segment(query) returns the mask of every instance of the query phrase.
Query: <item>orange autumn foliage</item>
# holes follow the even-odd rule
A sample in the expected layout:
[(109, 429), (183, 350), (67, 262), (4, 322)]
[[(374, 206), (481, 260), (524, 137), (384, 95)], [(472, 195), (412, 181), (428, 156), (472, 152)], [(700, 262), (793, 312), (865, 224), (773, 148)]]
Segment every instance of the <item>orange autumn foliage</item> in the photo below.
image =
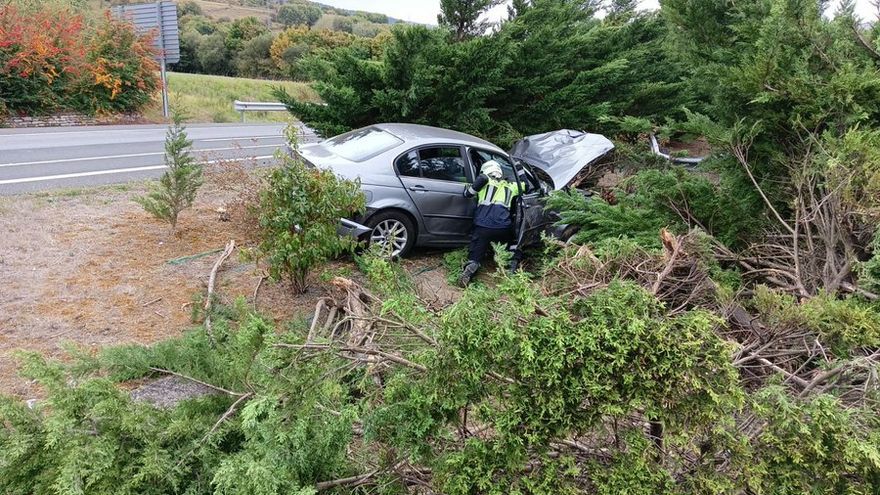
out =
[(0, 113), (39, 114), (62, 110), (73, 110), (89, 113), (109, 113), (135, 111), (149, 102), (158, 86), (157, 75), (150, 38), (136, 35), (131, 25), (106, 17), (88, 25), (81, 16), (64, 11), (46, 10), (25, 16), (12, 5), (0, 7)]

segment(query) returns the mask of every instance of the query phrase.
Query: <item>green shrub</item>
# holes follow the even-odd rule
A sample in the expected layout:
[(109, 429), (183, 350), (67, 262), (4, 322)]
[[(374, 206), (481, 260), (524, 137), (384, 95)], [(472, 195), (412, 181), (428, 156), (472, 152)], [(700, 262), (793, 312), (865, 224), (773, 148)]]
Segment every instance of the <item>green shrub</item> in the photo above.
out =
[(793, 296), (759, 285), (755, 290), (752, 303), (762, 317), (764, 323), (774, 328), (795, 327), (802, 327), (816, 333), (821, 339), (822, 343), (830, 347), (838, 357), (846, 357), (853, 351), (861, 347), (872, 348), (880, 347), (880, 313), (869, 304), (855, 298), (841, 299), (824, 293), (798, 303)]
[(670, 225), (668, 216), (660, 212), (642, 206), (622, 198), (618, 204), (612, 205), (597, 197), (586, 197), (580, 191), (555, 191), (547, 200), (547, 207), (559, 212), (560, 224), (577, 226), (580, 230), (571, 238), (574, 243), (596, 243), (606, 240), (630, 240), (646, 248), (660, 248), (660, 243), (658, 235), (660, 229)]
[(338, 221), (363, 209), (365, 200), (358, 183), (337, 178), (332, 171), (307, 167), (301, 160), (279, 154), (280, 167), (274, 169), (267, 178), (267, 187), (260, 196), (260, 220), (261, 240), (255, 254), (269, 262), (270, 276), (275, 280), (288, 280), (296, 292), (303, 293), (307, 288), (307, 278), (310, 271), (330, 258), (355, 247), (357, 242), (351, 238), (338, 236), (337, 231)]
[[(333, 408), (344, 395), (339, 387), (327, 382), (316, 389), (313, 383), (323, 375), (322, 365), (289, 368), (291, 354), (272, 346), (279, 340), (268, 321), (241, 309), (227, 308), (237, 319), (218, 318), (213, 328), (213, 340), (201, 329), (151, 347), (129, 346), (107, 349), (96, 358), (80, 353), (87, 362), (63, 366), (32, 355), (25, 359), (24, 374), (37, 380), (48, 395), (31, 410), (19, 400), (0, 396), (0, 492), (7, 494), (51, 493), (144, 494), (188, 493), (193, 494), (314, 494), (314, 483), (355, 474), (345, 456), (351, 437), (353, 412), (345, 408), (340, 418), (315, 410), (316, 401)], [(146, 403), (133, 401), (119, 380), (157, 376), (149, 367), (171, 370), (230, 391), (212, 393), (184, 400), (172, 409), (161, 409)], [(288, 341), (296, 338), (294, 334), (284, 335)]]
[(560, 213), (560, 223), (581, 227), (573, 241), (595, 243), (607, 238), (627, 238), (647, 248), (659, 248), (658, 231), (664, 227), (674, 232), (683, 232), (690, 228), (701, 228), (729, 246), (743, 245), (763, 222), (753, 214), (753, 199), (748, 194), (737, 197), (735, 190), (723, 183), (715, 185), (706, 177), (679, 167), (666, 169), (645, 169), (626, 179), (614, 191), (615, 205), (596, 197), (589, 198), (576, 191), (554, 193), (546, 204)]
[(805, 400), (794, 399), (787, 395), (781, 387), (768, 387), (755, 396), (755, 410), (758, 417), (767, 423), (753, 445), (754, 455), (746, 465), (745, 478), (749, 489), (754, 492), (787, 495), (804, 494), (875, 494), (880, 482), (880, 420), (875, 409), (846, 407), (833, 397), (824, 395)]
[[(559, 474), (547, 490), (530, 491), (527, 487), (539, 485), (545, 473), (540, 470), (524, 473), (524, 462), (546, 450), (552, 442), (600, 427), (604, 420), (640, 414), (664, 423), (672, 431), (708, 425), (741, 406), (742, 397), (729, 358), (730, 348), (712, 332), (719, 320), (700, 310), (672, 318), (665, 317), (660, 303), (641, 288), (627, 282), (615, 282), (585, 298), (551, 298), (541, 295), (523, 274), (503, 279), (495, 288), (477, 287), (469, 289), (455, 306), (445, 312), (439, 325), (439, 351), (421, 355), (429, 370), (424, 377), (397, 376), (386, 386), (384, 401), (367, 423), (379, 440), (431, 463), (444, 493), (564, 493), (576, 486), (576, 472), (550, 462), (545, 467)], [(457, 423), (461, 408), (467, 408), (494, 432), (490, 438), (470, 440), (460, 448), (431, 452), (424, 442), (442, 436), (443, 427)]]
[[(447, 29), (430, 30), (422, 26), (395, 25), (382, 51), (348, 47), (321, 57), (321, 63), (308, 67), (308, 75), (326, 105), (310, 105), (279, 94), (293, 114), (326, 136), (378, 122), (411, 122), (450, 128), (482, 136), (504, 147), (512, 144), (511, 137), (539, 133), (560, 128), (617, 131), (621, 122), (628, 129), (645, 129), (645, 123), (680, 113), (680, 105), (689, 99), (681, 91), (683, 69), (669, 55), (663, 43), (668, 31), (663, 17), (655, 13), (633, 14), (625, 23), (600, 21), (593, 6), (555, 0), (534, 2), (519, 9), (519, 15), (484, 35), (473, 36), (487, 27), (480, 17), (480, 10), (495, 2), (454, 2), (443, 18), (455, 24), (452, 37)], [(274, 59), (284, 50), (273, 50)]]

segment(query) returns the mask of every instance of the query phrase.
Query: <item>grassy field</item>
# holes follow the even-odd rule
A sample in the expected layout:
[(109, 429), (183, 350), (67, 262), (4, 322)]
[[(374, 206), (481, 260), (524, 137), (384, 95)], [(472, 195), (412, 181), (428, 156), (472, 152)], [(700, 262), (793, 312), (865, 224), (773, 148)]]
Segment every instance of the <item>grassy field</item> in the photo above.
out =
[[(168, 73), (169, 94), (172, 107), (181, 107), (187, 116), (187, 122), (240, 122), (240, 114), (233, 110), (233, 101), (237, 99), (243, 101), (278, 101), (271, 93), (274, 87), (281, 86), (297, 98), (309, 101), (317, 101), (318, 97), (306, 83), (282, 81), (274, 81), (195, 74)], [(249, 112), (246, 117), (248, 122), (283, 122), (288, 120), (289, 116), (288, 112), (269, 112), (263, 113)], [(159, 101), (145, 112), (145, 118), (151, 121), (162, 121), (161, 108), (161, 97)]]
[(195, 0), (201, 7), (205, 15), (213, 19), (225, 19), (234, 20), (252, 16), (257, 18), (264, 22), (271, 21), (272, 13), (272, 9), (234, 5), (226, 2), (205, 0)]

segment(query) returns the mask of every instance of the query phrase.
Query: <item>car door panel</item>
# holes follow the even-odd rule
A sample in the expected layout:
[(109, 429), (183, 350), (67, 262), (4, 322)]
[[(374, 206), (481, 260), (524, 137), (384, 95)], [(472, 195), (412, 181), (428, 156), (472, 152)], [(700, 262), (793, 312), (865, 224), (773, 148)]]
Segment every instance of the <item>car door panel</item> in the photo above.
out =
[(542, 234), (549, 231), (558, 218), (554, 213), (545, 209), (545, 199), (550, 190), (550, 186), (541, 182), (528, 165), (520, 162), (515, 162), (518, 177), (526, 192), (520, 198), (518, 214), (519, 223), (518, 234), (520, 247), (531, 246), (540, 243)]
[[(398, 159), (397, 168), (401, 182), (421, 215), (425, 231), (430, 234), (453, 238), (457, 237), (466, 238), (471, 229), (475, 207), (474, 201), (464, 197), (463, 192), (469, 180), (469, 176), (460, 145), (435, 145), (411, 150)], [(442, 176), (442, 170), (460, 168), (461, 180), (445, 180), (427, 177), (423, 175)], [(432, 156), (441, 154), (452, 155), (452, 149), (457, 150), (457, 156)], [(414, 175), (417, 168), (420, 175)], [(418, 159), (418, 164), (412, 163)]]

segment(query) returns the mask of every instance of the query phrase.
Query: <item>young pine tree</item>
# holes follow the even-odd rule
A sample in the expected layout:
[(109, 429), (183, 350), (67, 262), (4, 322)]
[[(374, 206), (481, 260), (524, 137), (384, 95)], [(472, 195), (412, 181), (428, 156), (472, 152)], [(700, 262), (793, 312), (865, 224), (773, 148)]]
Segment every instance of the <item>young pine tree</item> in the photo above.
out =
[(173, 122), (166, 133), (165, 150), (165, 162), (168, 168), (159, 181), (146, 196), (136, 197), (135, 201), (156, 218), (170, 223), (172, 232), (176, 229), (176, 225), (179, 213), (185, 209), (191, 207), (199, 188), (202, 184), (202, 166), (196, 163), (190, 152), (192, 141), (188, 139), (185, 127), (182, 123), (182, 116), (176, 111), (173, 116)]

